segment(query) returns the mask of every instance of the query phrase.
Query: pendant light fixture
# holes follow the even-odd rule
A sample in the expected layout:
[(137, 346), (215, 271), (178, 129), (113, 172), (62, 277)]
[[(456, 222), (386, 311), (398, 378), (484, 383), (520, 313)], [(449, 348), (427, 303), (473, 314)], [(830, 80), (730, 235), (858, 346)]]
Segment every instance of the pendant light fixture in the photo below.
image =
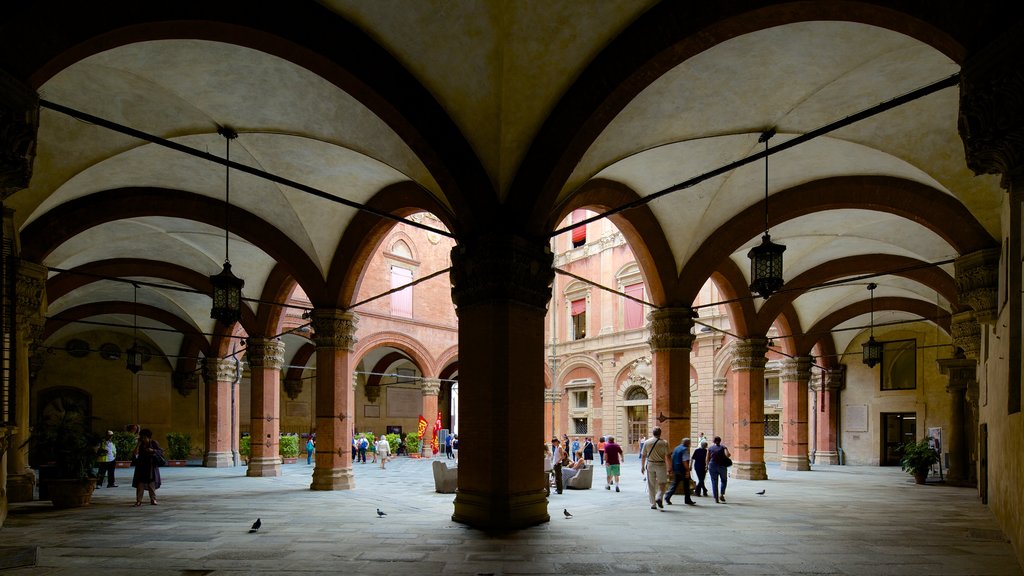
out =
[(142, 369), (143, 359), (143, 355), (137, 343), (137, 292), (138, 286), (133, 283), (134, 298), (133, 301), (133, 345), (125, 352), (126, 356), (126, 368), (134, 374), (136, 374)]
[[(237, 277), (231, 272), (231, 266), (229, 258), (229, 218), (230, 203), (229, 199), (230, 189), (230, 166), (226, 165), (225, 217), (224, 221), (225, 239), (225, 259), (222, 271), (218, 274), (209, 277), (213, 290), (211, 317), (230, 327), (239, 320), (241, 315), (241, 291), (245, 281)], [(230, 161), (230, 141), (237, 138), (237, 133), (230, 128), (222, 127), (217, 131), (226, 140), (226, 160)]]
[(872, 368), (882, 360), (883, 343), (877, 342), (873, 337), (873, 291), (878, 286), (874, 283), (869, 283), (867, 287), (870, 294), (871, 311), (870, 322), (870, 331), (869, 340), (863, 344), (863, 353), (862, 362)]
[(765, 231), (760, 245), (752, 248), (747, 254), (751, 264), (750, 273), (751, 283), (749, 289), (763, 298), (767, 298), (783, 286), (784, 282), (782, 275), (783, 261), (783, 253), (786, 249), (786, 246), (773, 243), (770, 238), (768, 220), (768, 140), (776, 133), (774, 127), (761, 134), (758, 141), (765, 143)]

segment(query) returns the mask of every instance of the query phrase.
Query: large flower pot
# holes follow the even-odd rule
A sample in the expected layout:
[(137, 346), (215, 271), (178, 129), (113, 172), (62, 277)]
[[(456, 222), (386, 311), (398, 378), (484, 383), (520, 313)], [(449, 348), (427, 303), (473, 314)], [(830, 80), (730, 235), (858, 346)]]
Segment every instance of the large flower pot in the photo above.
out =
[(91, 502), (91, 498), (96, 486), (97, 478), (90, 478), (86, 480), (70, 479), (72, 480), (53, 479), (45, 480), (50, 500), (55, 508), (70, 508), (88, 506)]
[(928, 469), (923, 471), (915, 471), (913, 475), (915, 480), (915, 484), (925, 484), (928, 474)]

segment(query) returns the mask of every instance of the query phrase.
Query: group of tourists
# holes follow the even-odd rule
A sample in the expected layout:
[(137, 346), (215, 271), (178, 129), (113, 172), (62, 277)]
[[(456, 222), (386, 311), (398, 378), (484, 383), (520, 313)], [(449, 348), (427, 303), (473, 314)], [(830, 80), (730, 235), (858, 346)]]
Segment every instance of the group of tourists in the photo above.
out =
[[(141, 506), (144, 494), (148, 492), (150, 504), (157, 505), (156, 492), (162, 484), (159, 468), (167, 464), (163, 449), (153, 437), (151, 430), (134, 424), (126, 427), (126, 431), (137, 434), (136, 444), (132, 452), (132, 460), (134, 467), (132, 485), (136, 490), (135, 507)], [(105, 479), (107, 488), (119, 487), (115, 480), (115, 474), (117, 450), (113, 441), (114, 433), (108, 430), (98, 446), (97, 453), (98, 476), (97, 487), (102, 487)]]

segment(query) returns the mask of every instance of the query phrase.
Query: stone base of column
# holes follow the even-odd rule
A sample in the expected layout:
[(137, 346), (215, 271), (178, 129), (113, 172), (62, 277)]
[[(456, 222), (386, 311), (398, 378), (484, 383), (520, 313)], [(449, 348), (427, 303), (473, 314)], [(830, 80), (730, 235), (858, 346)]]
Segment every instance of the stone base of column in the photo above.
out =
[(730, 478), (750, 480), (767, 480), (768, 478), (764, 462), (741, 462), (735, 461), (730, 470)]
[(805, 456), (791, 456), (783, 455), (780, 460), (780, 469), (788, 471), (806, 471), (810, 470), (810, 466), (808, 458)]
[(835, 451), (820, 451), (820, 450), (815, 453), (815, 465), (840, 465), (839, 453)]
[(259, 458), (250, 457), (247, 470), (246, 475), (250, 477), (274, 477), (281, 476), (281, 457), (257, 457)]
[(203, 466), (216, 468), (225, 467), (230, 467), (234, 465), (233, 455), (231, 451), (225, 452), (209, 452), (204, 456)]
[(550, 521), (547, 498), (544, 490), (540, 490), (511, 495), (484, 493), (469, 493), (460, 489), (456, 493), (454, 504), (456, 508), (451, 520), (481, 529), (518, 529), (532, 526)]
[(6, 495), (8, 503), (31, 502), (34, 498), (34, 488), (36, 481), (35, 474), (31, 471), (20, 474), (9, 474), (7, 477)]
[(355, 488), (354, 476), (351, 467), (345, 468), (324, 468), (320, 466), (315, 466), (313, 473), (313, 479), (310, 488), (312, 490), (334, 491), (341, 490), (349, 490)]

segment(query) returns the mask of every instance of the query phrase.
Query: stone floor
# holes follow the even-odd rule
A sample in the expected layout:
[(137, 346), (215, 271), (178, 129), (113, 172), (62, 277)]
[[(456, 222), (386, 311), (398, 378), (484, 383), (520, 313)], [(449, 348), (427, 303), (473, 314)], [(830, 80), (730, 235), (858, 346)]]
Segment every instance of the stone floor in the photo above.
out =
[[(973, 489), (936, 485), (919, 486), (897, 468), (823, 467), (810, 472), (785, 472), (770, 464), (768, 482), (730, 480), (727, 504), (715, 504), (712, 498), (698, 498), (698, 507), (681, 506), (682, 497), (662, 511), (650, 510), (636, 460), (628, 460), (622, 493), (604, 490), (600, 479), (593, 489), (550, 496), (551, 522), (513, 533), (489, 534), (450, 521), (453, 496), (434, 493), (429, 461), (401, 458), (382, 471), (375, 465), (355, 465), (356, 490), (336, 492), (310, 492), (311, 467), (303, 463), (286, 465), (280, 478), (246, 478), (244, 468), (212, 469), (193, 467), (164, 469), (164, 486), (158, 493), (159, 505), (135, 508), (128, 470), (118, 470), (120, 487), (97, 490), (89, 508), (57, 511), (46, 502), (15, 504), (0, 534), (0, 566), (33, 563), (3, 571), (3, 575), (119, 575), (356, 574), (416, 576), (435, 574), (680, 574), (1011, 575), (1023, 574), (1012, 549)], [(263, 527), (253, 535), (247, 529), (258, 516)], [(564, 519), (562, 509), (569, 509), (574, 518)], [(388, 514), (378, 519), (377, 507)]]

